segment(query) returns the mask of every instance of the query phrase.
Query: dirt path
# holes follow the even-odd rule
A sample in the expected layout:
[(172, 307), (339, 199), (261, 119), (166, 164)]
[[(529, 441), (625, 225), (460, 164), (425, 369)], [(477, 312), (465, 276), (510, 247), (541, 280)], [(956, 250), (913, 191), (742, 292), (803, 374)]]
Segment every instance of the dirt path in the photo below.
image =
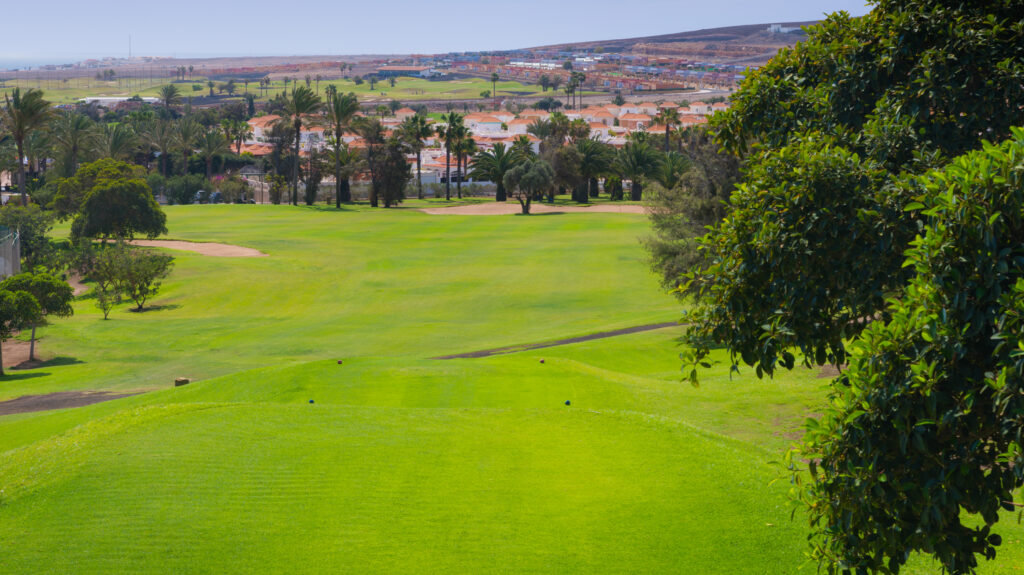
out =
[(479, 358), (564, 345), (629, 334), (671, 327), (681, 325), (677, 322), (665, 322), (654, 324), (650, 324), (574, 337), (546, 342), (496, 348), (465, 353), (441, 356), (430, 358), (440, 360), (471, 358)]
[[(421, 209), (422, 212), (435, 215), (501, 215), (521, 213), (521, 207), (517, 202), (512, 201), (508, 202), (494, 202), (451, 207)], [(602, 204), (587, 206), (554, 206), (541, 203), (531, 204), (531, 214), (548, 213), (620, 213), (641, 214), (646, 213), (644, 206), (636, 205), (624, 205)]]
[(66, 391), (42, 395), (28, 395), (6, 401), (0, 402), (0, 416), (84, 406), (134, 395), (142, 392), (117, 393), (98, 391)]
[(30, 342), (24, 341), (11, 338), (2, 343), (2, 364), (4, 369), (27, 369), (32, 368), (39, 364), (40, 346), (39, 340), (36, 341), (36, 349), (35, 349), (37, 360), (30, 362), (29, 358)]
[(134, 240), (130, 242), (134, 245), (146, 247), (157, 247), (195, 252), (202, 255), (218, 257), (264, 257), (268, 255), (255, 249), (227, 244), (183, 241), (177, 240)]

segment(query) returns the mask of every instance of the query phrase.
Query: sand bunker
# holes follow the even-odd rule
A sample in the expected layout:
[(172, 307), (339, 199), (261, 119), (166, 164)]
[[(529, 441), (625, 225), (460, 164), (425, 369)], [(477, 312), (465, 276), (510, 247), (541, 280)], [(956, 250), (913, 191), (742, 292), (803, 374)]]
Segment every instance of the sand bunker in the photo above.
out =
[[(508, 202), (495, 202), (443, 208), (428, 208), (419, 210), (429, 214), (440, 215), (500, 215), (521, 213), (521, 207), (518, 202), (510, 201)], [(602, 204), (587, 206), (556, 206), (540, 203), (533, 203), (530, 208), (531, 214), (550, 213), (618, 213), (641, 214), (646, 213), (643, 205), (624, 205)]]
[(227, 244), (183, 241), (177, 240), (132, 240), (130, 244), (146, 247), (156, 247), (180, 250), (191, 251), (202, 255), (218, 257), (264, 257), (268, 255), (255, 249)]

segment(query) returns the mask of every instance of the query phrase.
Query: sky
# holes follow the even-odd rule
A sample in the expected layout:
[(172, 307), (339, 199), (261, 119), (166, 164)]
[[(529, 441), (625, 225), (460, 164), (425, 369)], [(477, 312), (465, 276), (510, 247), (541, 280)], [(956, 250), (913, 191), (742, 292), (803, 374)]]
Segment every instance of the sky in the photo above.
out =
[(32, 26), (5, 26), (0, 44), (0, 68), (4, 62), (62, 63), (69, 60), (107, 56), (127, 56), (130, 33), (133, 55), (196, 57), (213, 56), (387, 54), (432, 53), (497, 50), (569, 42), (645, 36), (724, 26), (820, 19), (826, 13), (841, 10), (860, 16), (870, 10), (864, 0), (517, 0), (499, 2), (492, 0), (393, 0), (389, 1), (311, 0), (284, 2), (277, 0), (226, 1), (222, 0), (177, 0), (173, 2), (51, 0), (42, 5), (20, 1), (4, 12), (11, 22), (33, 22)]

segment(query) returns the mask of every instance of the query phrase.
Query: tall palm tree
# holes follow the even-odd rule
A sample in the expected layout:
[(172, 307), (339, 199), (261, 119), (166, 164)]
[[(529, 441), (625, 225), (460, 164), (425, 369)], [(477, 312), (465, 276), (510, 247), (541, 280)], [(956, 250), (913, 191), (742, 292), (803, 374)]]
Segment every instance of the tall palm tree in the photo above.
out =
[(492, 87), (493, 105), (493, 109), (497, 109), (497, 100), (496, 83), (499, 79), (499, 75), (495, 72), (491, 74)]
[(165, 120), (158, 120), (148, 124), (144, 129), (143, 133), (143, 137), (146, 143), (159, 154), (159, 170), (161, 175), (167, 177), (167, 157), (175, 148), (175, 139), (176, 131), (175, 126), (171, 121)]
[(25, 167), (23, 162), (25, 157), (25, 143), (31, 134), (45, 129), (53, 113), (50, 103), (43, 99), (42, 91), (35, 89), (28, 89), (23, 95), (20, 88), (13, 88), (10, 98), (5, 95), (5, 105), (0, 112), (0, 121), (13, 138), (17, 153), (18, 179), (18, 186), (23, 206), (28, 204), (28, 198), (25, 177)]
[(452, 148), (461, 133), (465, 128), (463, 121), (465, 116), (456, 112), (450, 112), (441, 116), (443, 125), (438, 127), (438, 136), (444, 140), (446, 160), (446, 183), (445, 187), (446, 195), (446, 200), (450, 200), (450, 185), (451, 175), (450, 164)]
[(77, 170), (81, 153), (89, 147), (90, 140), (93, 136), (91, 120), (85, 115), (70, 111), (61, 111), (53, 122), (51, 128), (55, 144), (63, 155), (64, 177), (71, 177)]
[(399, 128), (400, 132), (410, 146), (416, 152), (417, 172), (418, 198), (423, 200), (423, 193), (421, 171), (421, 152), (425, 145), (424, 141), (433, 135), (434, 131), (427, 117), (417, 114), (405, 119)]
[(535, 159), (536, 155), (533, 149), (533, 145), (528, 136), (524, 135), (521, 135), (514, 139), (511, 148), (511, 152), (516, 159), (516, 163), (522, 163), (526, 161)]
[(501, 202), (507, 201), (507, 192), (504, 185), (504, 177), (507, 172), (517, 166), (525, 160), (518, 157), (516, 153), (510, 148), (506, 148), (503, 143), (496, 143), (491, 150), (478, 152), (473, 158), (471, 177), (475, 180), (480, 180), (494, 182), (497, 187), (495, 200)]
[(351, 92), (338, 97), (335, 86), (329, 85), (326, 90), (328, 98), (326, 113), (326, 119), (331, 128), (331, 140), (334, 154), (335, 196), (336, 208), (340, 208), (342, 202), (350, 202), (351, 198), (346, 179), (343, 187), (342, 174), (345, 164), (342, 160), (347, 151), (347, 147), (343, 139), (344, 132), (350, 128), (352, 121), (359, 109), (358, 98)]
[(366, 144), (366, 159), (371, 175), (371, 180), (370, 203), (372, 207), (377, 207), (378, 203), (378, 183), (377, 179), (373, 177), (375, 170), (375, 160), (379, 147), (385, 143), (385, 131), (381, 122), (378, 118), (364, 117), (357, 117), (352, 123), (352, 129), (359, 134)]
[(668, 154), (670, 143), (670, 132), (673, 126), (679, 123), (680, 121), (678, 110), (674, 108), (662, 108), (657, 115), (657, 120), (665, 125), (665, 131), (664, 152)]
[(303, 124), (303, 117), (313, 115), (322, 108), (322, 101), (308, 86), (298, 85), (293, 88), (291, 96), (287, 99), (280, 122), (288, 122), (294, 130), (294, 151), (291, 182), (291, 199), (293, 205), (298, 205), (298, 172), (300, 153), (301, 132)]
[(226, 140), (221, 131), (216, 129), (211, 129), (200, 135), (198, 142), (198, 147), (201, 155), (205, 158), (206, 166), (206, 176), (208, 180), (212, 178), (212, 166), (214, 157), (230, 151), (230, 145), (228, 140)]
[(99, 157), (123, 160), (130, 158), (138, 148), (138, 139), (134, 131), (127, 124), (119, 123), (117, 124), (101, 124), (95, 133), (93, 149)]
[(246, 122), (239, 120), (234, 120), (231, 126), (231, 136), (228, 141), (234, 142), (236, 149), (236, 154), (240, 154), (240, 150), (243, 143), (247, 140), (252, 137), (253, 133), (252, 127)]
[(321, 74), (317, 74), (315, 75), (316, 89), (316, 93), (319, 94), (319, 84), (322, 79), (322, 78)]
[(588, 181), (588, 197), (597, 197), (599, 192), (598, 179), (609, 172), (615, 159), (614, 148), (610, 145), (594, 139), (586, 139), (577, 141), (576, 145), (581, 157), (581, 164), (580, 169), (582, 176)]
[(188, 173), (188, 158), (192, 153), (203, 130), (201, 125), (191, 118), (185, 118), (175, 124), (175, 130), (173, 140), (173, 147), (181, 152), (183, 161), (182, 171), (183, 175)]
[(476, 142), (472, 137), (472, 135), (468, 128), (464, 128), (462, 133), (455, 143), (453, 151), (456, 153), (457, 167), (459, 177), (457, 181), (457, 197), (461, 200), (461, 185), (466, 176), (467, 158), (472, 156), (477, 150)]
[(181, 100), (181, 94), (177, 87), (173, 84), (168, 84), (161, 87), (159, 91), (159, 98), (166, 110), (170, 111), (171, 106), (178, 104)]
[(618, 151), (615, 164), (622, 177), (632, 180), (631, 201), (638, 201), (642, 199), (643, 178), (650, 175), (657, 169), (659, 162), (658, 153), (644, 141), (629, 141)]
[(684, 174), (689, 168), (691, 164), (687, 157), (680, 154), (674, 151), (670, 151), (662, 156), (661, 160), (658, 165), (652, 176), (661, 186), (667, 190), (671, 190), (679, 184)]

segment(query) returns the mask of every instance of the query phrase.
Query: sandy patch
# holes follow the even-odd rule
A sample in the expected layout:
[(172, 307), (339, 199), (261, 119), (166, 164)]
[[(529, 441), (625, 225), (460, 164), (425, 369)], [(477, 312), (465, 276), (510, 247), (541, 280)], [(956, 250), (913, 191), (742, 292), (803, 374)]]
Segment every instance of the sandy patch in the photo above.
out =
[[(496, 202), (450, 207), (421, 209), (422, 212), (435, 215), (501, 215), (522, 213), (521, 206), (515, 201)], [(636, 205), (624, 205), (602, 204), (587, 206), (556, 206), (540, 203), (533, 203), (530, 209), (531, 214), (550, 213), (618, 213), (641, 214), (646, 213), (644, 206)]]
[(14, 368), (17, 369), (27, 369), (35, 367), (40, 363), (39, 359), (40, 355), (40, 342), (37, 338), (35, 349), (36, 361), (29, 362), (30, 342), (18, 340), (13, 337), (2, 343), (2, 364), (4, 369)]
[(0, 402), (0, 416), (7, 415), (84, 406), (138, 394), (138, 392), (130, 393), (114, 393), (98, 391), (67, 391), (41, 395), (29, 395), (6, 401)]
[(255, 249), (227, 244), (215, 243), (181, 241), (177, 240), (132, 240), (130, 244), (146, 247), (157, 247), (195, 252), (202, 255), (218, 257), (265, 257), (268, 255)]

